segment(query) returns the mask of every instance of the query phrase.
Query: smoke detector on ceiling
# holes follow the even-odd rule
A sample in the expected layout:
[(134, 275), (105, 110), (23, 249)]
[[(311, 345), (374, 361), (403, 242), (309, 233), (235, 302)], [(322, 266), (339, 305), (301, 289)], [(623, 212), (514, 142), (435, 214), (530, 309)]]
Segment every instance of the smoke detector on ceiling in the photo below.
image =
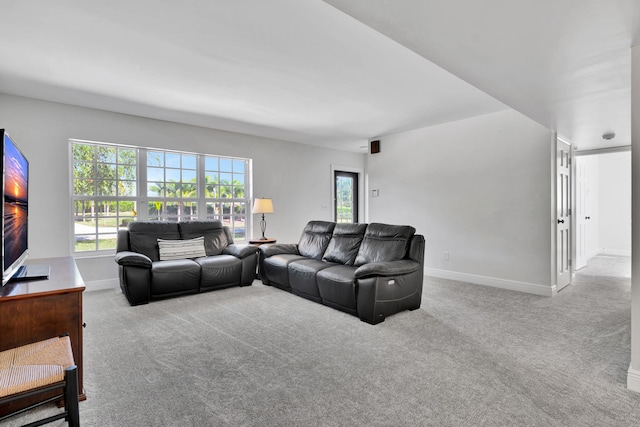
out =
[(608, 133), (604, 133), (602, 136), (603, 139), (609, 141), (607, 140), (611, 140), (615, 138), (615, 133), (613, 132), (606, 132)]

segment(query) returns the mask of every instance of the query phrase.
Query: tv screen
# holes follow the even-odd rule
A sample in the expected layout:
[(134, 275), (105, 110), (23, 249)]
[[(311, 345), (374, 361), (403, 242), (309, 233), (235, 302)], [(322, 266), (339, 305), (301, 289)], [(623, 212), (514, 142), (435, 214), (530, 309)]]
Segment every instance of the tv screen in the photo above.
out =
[(28, 255), (28, 185), (29, 165), (27, 159), (10, 137), (5, 130), (1, 130), (3, 144), (2, 148), (3, 186), (4, 203), (3, 208), (3, 248), (2, 267), (3, 273), (2, 284), (4, 285), (25, 261)]

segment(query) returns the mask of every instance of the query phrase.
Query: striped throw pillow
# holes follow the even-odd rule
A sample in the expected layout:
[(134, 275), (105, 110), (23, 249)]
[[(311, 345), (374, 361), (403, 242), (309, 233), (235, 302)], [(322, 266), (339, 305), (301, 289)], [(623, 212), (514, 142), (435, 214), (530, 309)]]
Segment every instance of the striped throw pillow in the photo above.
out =
[(206, 256), (204, 242), (204, 236), (203, 236), (187, 240), (175, 240), (157, 239), (158, 243), (160, 260), (164, 261), (167, 260), (173, 260), (193, 258)]

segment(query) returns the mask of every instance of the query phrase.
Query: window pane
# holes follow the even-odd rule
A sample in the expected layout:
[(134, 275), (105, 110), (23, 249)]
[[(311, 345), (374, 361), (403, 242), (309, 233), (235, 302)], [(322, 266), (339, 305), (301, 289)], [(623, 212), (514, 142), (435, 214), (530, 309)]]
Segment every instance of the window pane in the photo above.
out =
[(158, 152), (150, 151), (148, 152), (147, 153), (147, 165), (149, 166), (153, 166), (164, 167), (164, 153), (162, 152)]
[(116, 165), (112, 164), (98, 163), (97, 166), (97, 171), (96, 176), (97, 178), (108, 179), (115, 179), (116, 177)]
[(165, 178), (164, 173), (164, 168), (148, 167), (147, 170), (147, 180), (150, 181), (164, 181)]
[(169, 182), (181, 182), (180, 169), (166, 169), (166, 181)]
[(205, 197), (208, 198), (218, 198), (219, 196), (219, 188), (217, 185), (209, 184), (205, 187)]
[(182, 158), (182, 168), (185, 169), (196, 169), (197, 161), (196, 162), (197, 157), (194, 155), (183, 155)]
[(232, 160), (230, 159), (220, 159), (220, 171), (231, 172), (232, 172)]
[(76, 160), (89, 161), (93, 162), (96, 156), (95, 155), (96, 147), (92, 145), (78, 144), (73, 144), (73, 148), (72, 150), (73, 154), (73, 158)]
[(164, 184), (159, 182), (149, 182), (147, 185), (147, 196), (152, 197), (164, 197), (165, 193), (164, 186)]
[(164, 185), (166, 185), (166, 197), (171, 198), (181, 197), (181, 185), (180, 183), (172, 182), (168, 182)]
[(182, 182), (191, 182), (195, 183), (196, 181), (197, 175), (195, 170), (183, 170), (182, 175)]
[(162, 213), (164, 209), (163, 203), (159, 201), (155, 201), (153, 202), (149, 202), (148, 205), (148, 216), (150, 220), (161, 220), (162, 218)]
[(233, 181), (233, 175), (230, 173), (220, 173), (220, 183), (223, 184), (231, 184)]
[(231, 198), (233, 197), (232, 192), (232, 187), (230, 186), (226, 186), (222, 185), (224, 186), (220, 186), (220, 197), (223, 198)]
[(96, 241), (95, 234), (90, 235), (86, 235), (76, 234), (75, 241), (75, 251), (78, 252), (89, 251), (93, 251), (97, 250), (97, 246)]
[(137, 195), (136, 188), (137, 188), (136, 183), (136, 181), (119, 181), (118, 186), (118, 195), (121, 196), (129, 196), (133, 197)]
[(215, 157), (206, 156), (205, 159), (205, 170), (208, 171), (217, 171), (218, 169), (218, 159), (219, 158)]
[(96, 180), (97, 190), (97, 195), (102, 196), (108, 196), (116, 194), (116, 180)]
[(218, 175), (217, 173), (207, 172), (206, 176), (205, 177), (205, 182), (208, 183), (218, 183)]
[(104, 235), (99, 235), (98, 242), (98, 250), (106, 250), (115, 249), (117, 240), (116, 234), (108, 234)]
[(123, 164), (134, 165), (137, 163), (136, 158), (136, 150), (134, 149), (119, 148), (118, 151), (118, 163)]
[(206, 209), (207, 219), (220, 219), (220, 216), (221, 208), (219, 203), (206, 203)]
[(116, 163), (116, 148), (114, 147), (98, 146), (97, 151), (97, 161), (105, 163)]
[(233, 160), (233, 171), (237, 173), (240, 172), (244, 173), (245, 162), (242, 160)]
[(89, 179), (93, 177), (95, 173), (93, 163), (87, 162), (77, 162), (77, 160), (74, 164), (74, 179)]
[(136, 178), (136, 169), (135, 165), (120, 165), (122, 166), (118, 166), (118, 179), (129, 180), (135, 180)]
[(195, 183), (190, 183), (184, 184), (184, 182), (181, 186), (182, 193), (182, 197), (187, 198), (197, 198), (198, 194), (197, 193), (197, 187)]
[(165, 167), (172, 168), (179, 168), (181, 167), (180, 160), (180, 154), (178, 153), (173, 153), (167, 152), (165, 158)]
[(89, 196), (94, 195), (95, 191), (95, 182), (92, 180), (74, 180), (74, 195), (85, 195)]

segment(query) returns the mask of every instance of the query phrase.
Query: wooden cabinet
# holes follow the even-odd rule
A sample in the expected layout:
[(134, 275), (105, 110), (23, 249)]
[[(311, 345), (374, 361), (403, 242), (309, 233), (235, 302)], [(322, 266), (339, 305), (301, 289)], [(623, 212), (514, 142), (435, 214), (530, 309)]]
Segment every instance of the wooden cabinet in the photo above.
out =
[(86, 399), (83, 384), (83, 330), (82, 297), (85, 286), (73, 258), (68, 257), (30, 260), (26, 264), (46, 264), (50, 266), (50, 278), (46, 280), (32, 280), (11, 282), (0, 288), (0, 351), (68, 333), (71, 340), (74, 359), (78, 369), (80, 400)]

